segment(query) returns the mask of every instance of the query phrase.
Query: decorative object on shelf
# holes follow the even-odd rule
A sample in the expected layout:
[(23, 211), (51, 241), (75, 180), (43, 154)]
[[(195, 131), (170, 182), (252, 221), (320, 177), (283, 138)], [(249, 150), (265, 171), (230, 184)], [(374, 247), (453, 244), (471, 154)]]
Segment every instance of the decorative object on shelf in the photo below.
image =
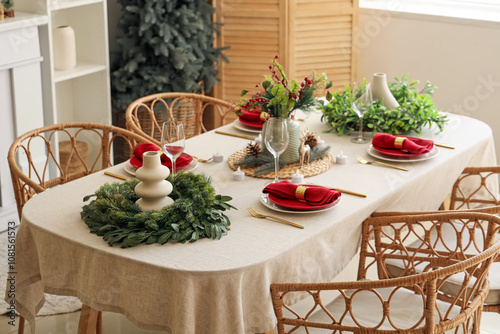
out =
[[(235, 111), (238, 116), (246, 112), (253, 112), (258, 111), (267, 113), (273, 118), (286, 118), (289, 135), (289, 143), (287, 148), (281, 156), (281, 161), (286, 164), (298, 162), (300, 158), (299, 153), (299, 149), (301, 145), (300, 136), (300, 123), (292, 119), (291, 117), (295, 110), (299, 109), (304, 112), (308, 112), (318, 107), (319, 105), (317, 97), (327, 89), (331, 87), (331, 81), (328, 80), (325, 74), (318, 75), (313, 71), (311, 75), (304, 78), (300, 85), (295, 79), (289, 80), (282, 66), (278, 61), (279, 57), (275, 56), (272, 65), (269, 65), (270, 75), (266, 75), (264, 81), (260, 84), (255, 85), (256, 91), (251, 91), (243, 90), (241, 94), (242, 98), (239, 103), (235, 105)], [(266, 123), (262, 126), (262, 132), (265, 133)], [(263, 153), (269, 152), (263, 146)], [(246, 96), (251, 93), (250, 97)]]
[(114, 108), (125, 110), (127, 106), (138, 98), (160, 92), (210, 92), (217, 79), (218, 72), (217, 67), (221, 59), (228, 62), (223, 52), (224, 48), (214, 47), (215, 36), (218, 34), (217, 23), (212, 20), (215, 8), (203, 0), (182, 1), (168, 0), (161, 1), (153, 0), (138, 1), (118, 0), (121, 5), (122, 14), (118, 22), (118, 27), (123, 33), (118, 39), (119, 50), (111, 54), (111, 79), (113, 103)]
[(53, 29), (52, 35), (53, 37), (53, 44), (54, 66), (55, 70), (64, 71), (72, 69), (76, 66), (77, 62), (76, 49), (76, 42), (74, 29), (71, 26), (66, 25), (62, 26), (59, 26)]
[(400, 106), (398, 102), (394, 97), (389, 88), (387, 81), (387, 77), (385, 73), (373, 73), (373, 79), (371, 87), (373, 100), (381, 101), (384, 106), (389, 110), (395, 109)]
[[(417, 92), (416, 85), (420, 82), (416, 81), (408, 82), (407, 78), (408, 74), (405, 74), (401, 79), (395, 78), (395, 82), (389, 82), (389, 88), (400, 105), (400, 106), (393, 110), (389, 110), (384, 107), (380, 101), (375, 101), (368, 112), (363, 116), (364, 130), (369, 130), (374, 134), (378, 132), (393, 134), (399, 134), (412, 132), (421, 133), (421, 127), (435, 125), (442, 131), (447, 119), (446, 115), (436, 108), (431, 97), (436, 86), (427, 81), (423, 89)], [(348, 134), (352, 131), (358, 131), (359, 118), (352, 109), (351, 92), (351, 87), (347, 84), (343, 91), (332, 94), (327, 94), (327, 102), (321, 101), (322, 119), (331, 129), (324, 132), (337, 131), (338, 135)]]
[(91, 232), (103, 237), (111, 247), (120, 242), (122, 248), (135, 246), (141, 243), (151, 244), (155, 243), (164, 244), (170, 241), (183, 243), (187, 241), (194, 242), (201, 238), (219, 239), (228, 232), (231, 220), (222, 212), (236, 207), (228, 203), (232, 198), (228, 196), (216, 195), (209, 178), (203, 175), (186, 172), (177, 173), (174, 179), (170, 174), (166, 181), (172, 182), (173, 190), (170, 196), (174, 201), (173, 205), (165, 206), (159, 211), (142, 211), (134, 202), (139, 198), (134, 191), (135, 186), (139, 183), (139, 179), (102, 185), (95, 193), (84, 198), (84, 203), (92, 199), (89, 204), (84, 205), (80, 216), (88, 226)]
[(7, 18), (11, 18), (15, 17), (14, 6), (14, 0), (2, 0), (1, 3), (1, 4), (3, 7), (3, 16)]
[(4, 8), (2, 4), (0, 4), (0, 20), (3, 20), (4, 18)]
[(148, 151), (143, 154), (142, 167), (138, 168), (136, 172), (136, 176), (141, 182), (136, 185), (134, 189), (135, 192), (140, 198), (135, 202), (143, 211), (154, 210), (158, 211), (165, 206), (171, 205), (174, 200), (167, 196), (172, 192), (172, 187), (171, 183), (165, 180), (169, 176), (170, 172), (169, 168), (161, 164), (160, 156), (160, 152), (156, 151)]

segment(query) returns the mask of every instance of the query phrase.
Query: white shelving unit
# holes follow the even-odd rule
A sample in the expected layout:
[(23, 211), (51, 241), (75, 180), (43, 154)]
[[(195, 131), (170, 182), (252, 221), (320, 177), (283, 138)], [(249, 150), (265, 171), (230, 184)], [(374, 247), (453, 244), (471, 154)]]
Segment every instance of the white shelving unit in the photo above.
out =
[[(44, 59), (42, 66), (42, 79), (44, 103), (44, 121), (46, 125), (64, 122), (90, 122), (111, 124), (111, 106), (109, 68), (109, 55), (107, 21), (107, 9), (106, 0), (40, 0), (35, 7), (32, 0), (16, 0), (16, 10), (31, 12), (36, 9), (36, 14), (48, 15), (48, 24), (40, 27), (41, 53)], [(52, 32), (55, 27), (69, 25), (74, 29), (75, 33), (77, 57), (77, 66), (73, 69), (66, 71), (58, 71), (54, 69)]]

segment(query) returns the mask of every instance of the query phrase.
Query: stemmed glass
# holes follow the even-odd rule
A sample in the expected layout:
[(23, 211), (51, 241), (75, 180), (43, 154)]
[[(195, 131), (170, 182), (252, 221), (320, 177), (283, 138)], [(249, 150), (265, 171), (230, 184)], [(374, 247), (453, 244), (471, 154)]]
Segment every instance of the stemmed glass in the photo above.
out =
[(370, 108), (373, 102), (372, 97), (371, 84), (368, 82), (355, 82), (353, 86), (352, 95), (352, 105), (353, 109), (359, 117), (360, 120), (359, 125), (359, 130), (357, 138), (352, 138), (351, 142), (359, 144), (365, 143), (369, 140), (363, 137), (363, 119), (364, 115)]
[(176, 160), (181, 154), (184, 150), (185, 144), (185, 138), (183, 126), (182, 122), (174, 121), (167, 121), (163, 123), (162, 130), (162, 136), (161, 140), (162, 150), (169, 158), (172, 162), (172, 177), (174, 177), (176, 172)]
[(279, 182), (278, 172), (279, 170), (279, 158), (280, 154), (284, 152), (288, 145), (289, 139), (289, 135), (288, 135), (286, 119), (274, 117), (267, 120), (264, 136), (264, 141), (267, 148), (272, 154), (275, 159), (275, 179), (270, 183), (275, 183)]

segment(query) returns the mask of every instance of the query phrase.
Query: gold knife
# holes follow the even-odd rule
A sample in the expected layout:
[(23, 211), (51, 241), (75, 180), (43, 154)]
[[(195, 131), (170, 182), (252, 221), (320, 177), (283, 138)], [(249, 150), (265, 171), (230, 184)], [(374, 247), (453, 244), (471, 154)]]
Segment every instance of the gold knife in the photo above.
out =
[[(342, 193), (350, 194), (353, 195), (365, 198), (368, 196), (366, 194), (354, 192), (349, 190), (342, 189), (334, 187), (324, 186), (324, 187), (337, 190), (338, 191)], [(322, 186), (322, 185), (311, 183), (307, 183), (313, 185)]]
[(455, 147), (441, 144), (435, 143), (433, 144), (436, 146), (437, 146), (450, 149), (455, 149)]
[(104, 174), (110, 176), (123, 180), (129, 181), (132, 179), (125, 177), (115, 174), (111, 173), (106, 171), (105, 173), (104, 171)]
[(253, 140), (256, 138), (251, 136), (242, 135), (231, 133), (219, 131), (215, 131), (215, 133), (220, 134), (231, 136), (247, 139)]

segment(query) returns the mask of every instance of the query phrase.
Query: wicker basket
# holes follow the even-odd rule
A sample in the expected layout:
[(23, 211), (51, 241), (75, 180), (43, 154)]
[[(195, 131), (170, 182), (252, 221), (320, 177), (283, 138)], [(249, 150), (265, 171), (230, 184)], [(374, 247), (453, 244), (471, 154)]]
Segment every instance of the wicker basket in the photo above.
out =
[[(64, 141), (59, 144), (59, 159), (62, 169), (66, 170), (67, 167), (67, 174), (70, 174), (78, 172), (82, 172), (86, 171), (86, 168), (88, 156), (89, 144), (86, 142), (80, 141), (76, 141), (76, 151), (73, 149), (71, 141)], [(79, 157), (78, 154), (79, 153), (84, 162), (83, 164)], [(69, 158), (72, 152), (71, 161)]]

